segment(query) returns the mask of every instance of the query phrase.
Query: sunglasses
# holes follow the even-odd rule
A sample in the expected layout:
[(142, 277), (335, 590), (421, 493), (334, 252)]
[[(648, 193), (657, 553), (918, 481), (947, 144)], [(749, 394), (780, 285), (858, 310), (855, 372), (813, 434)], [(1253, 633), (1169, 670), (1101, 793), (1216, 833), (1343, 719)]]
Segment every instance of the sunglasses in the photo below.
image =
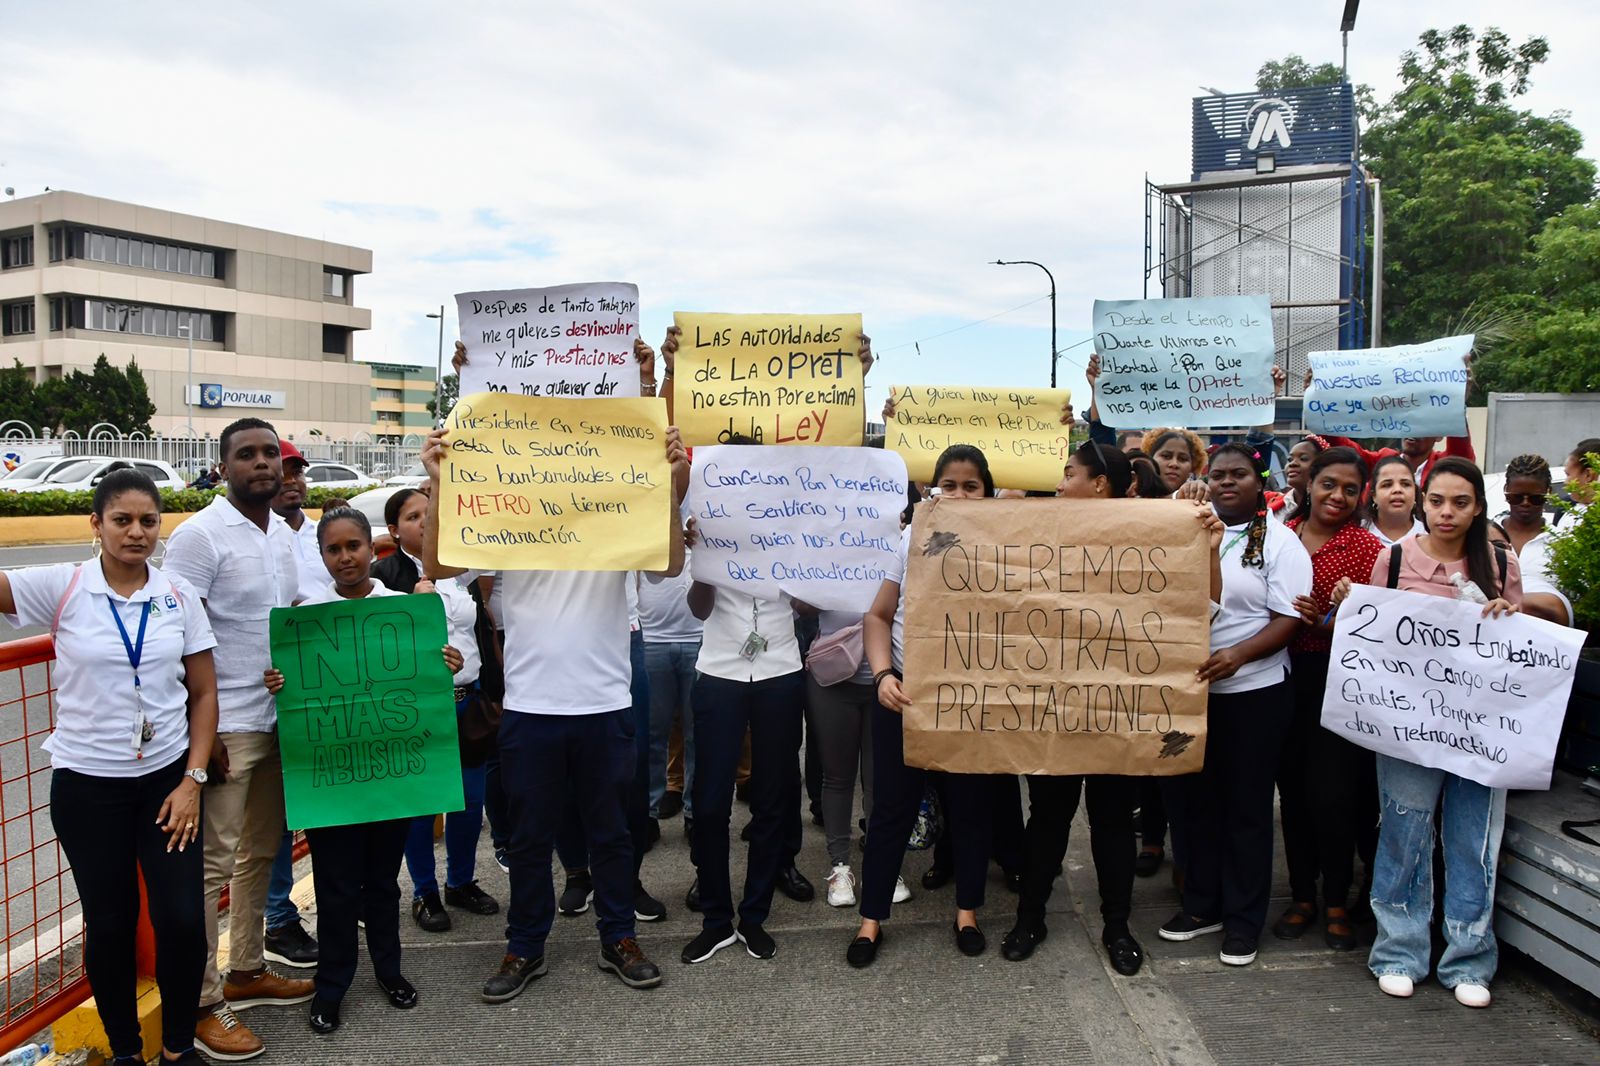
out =
[(1530, 504), (1542, 508), (1546, 503), (1547, 495), (1542, 493), (1506, 493), (1505, 498), (1509, 505), (1520, 506), (1524, 504)]

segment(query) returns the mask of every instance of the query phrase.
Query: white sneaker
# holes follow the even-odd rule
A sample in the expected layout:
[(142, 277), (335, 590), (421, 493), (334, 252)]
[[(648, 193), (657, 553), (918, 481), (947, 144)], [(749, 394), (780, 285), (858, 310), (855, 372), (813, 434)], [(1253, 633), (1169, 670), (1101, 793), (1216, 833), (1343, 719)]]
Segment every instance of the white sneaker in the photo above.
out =
[(845, 864), (835, 864), (827, 881), (827, 901), (830, 906), (839, 907), (849, 907), (856, 905), (855, 879), (850, 867)]
[(912, 894), (909, 888), (901, 876), (897, 876), (896, 882), (892, 898), (892, 903), (902, 903), (911, 899)]
[(1396, 974), (1385, 974), (1378, 977), (1379, 988), (1385, 994), (1398, 998), (1410, 998), (1413, 994), (1414, 988), (1412, 979), (1404, 975)]
[(1463, 983), (1455, 986), (1454, 993), (1458, 1002), (1465, 1006), (1473, 1008), (1485, 1008), (1489, 1006), (1491, 1001), (1491, 994), (1489, 988), (1481, 984)]

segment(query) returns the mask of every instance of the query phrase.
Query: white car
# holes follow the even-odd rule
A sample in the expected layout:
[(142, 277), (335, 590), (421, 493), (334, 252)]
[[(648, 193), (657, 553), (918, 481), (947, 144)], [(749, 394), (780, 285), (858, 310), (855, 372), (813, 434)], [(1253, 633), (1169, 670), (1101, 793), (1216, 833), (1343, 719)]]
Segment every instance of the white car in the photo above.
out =
[(82, 456), (57, 469), (43, 480), (17, 490), (24, 493), (33, 493), (49, 491), (91, 491), (104, 476), (110, 466), (115, 463), (124, 463), (144, 473), (152, 479), (158, 488), (180, 490), (186, 487), (184, 479), (166, 462), (148, 459), (121, 459), (103, 456)]
[(411, 464), (401, 473), (388, 478), (382, 483), (387, 486), (416, 488), (424, 484), (429, 478), (420, 460)]
[(358, 492), (378, 486), (379, 482), (356, 468), (342, 463), (315, 460), (310, 462), (305, 473), (308, 488), (323, 488), (332, 490)]
[(38, 483), (57, 470), (77, 461), (77, 457), (67, 457), (60, 455), (52, 455), (27, 460), (0, 479), (0, 491), (16, 491)]

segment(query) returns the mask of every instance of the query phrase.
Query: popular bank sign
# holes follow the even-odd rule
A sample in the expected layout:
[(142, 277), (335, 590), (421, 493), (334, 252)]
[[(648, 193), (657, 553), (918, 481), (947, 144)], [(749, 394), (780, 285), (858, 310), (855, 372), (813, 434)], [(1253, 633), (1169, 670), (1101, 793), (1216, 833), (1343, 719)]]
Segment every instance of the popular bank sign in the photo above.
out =
[(1196, 181), (1204, 174), (1235, 170), (1274, 170), (1288, 166), (1351, 163), (1357, 142), (1353, 92), (1348, 83), (1261, 93), (1202, 96), (1193, 100), (1193, 170)]
[(282, 409), (285, 405), (286, 392), (275, 390), (258, 390), (230, 388), (216, 383), (203, 383), (195, 387), (196, 396), (192, 401), (205, 410), (227, 407), (239, 408)]

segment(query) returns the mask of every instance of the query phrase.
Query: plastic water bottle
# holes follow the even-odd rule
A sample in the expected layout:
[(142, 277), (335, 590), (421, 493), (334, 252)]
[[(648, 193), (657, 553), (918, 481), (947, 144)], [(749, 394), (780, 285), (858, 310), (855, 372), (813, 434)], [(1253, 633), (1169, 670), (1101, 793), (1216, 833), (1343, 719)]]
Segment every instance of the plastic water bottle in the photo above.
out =
[(51, 1045), (47, 1042), (43, 1044), (32, 1043), (21, 1046), (0, 1057), (0, 1066), (32, 1066), (47, 1057), (51, 1051)]
[[(1483, 605), (1489, 604), (1489, 599), (1475, 582), (1468, 579), (1460, 572), (1450, 574), (1451, 581), (1456, 589), (1456, 600)], [(4, 1062), (0, 1059), (0, 1066), (5, 1066)]]

